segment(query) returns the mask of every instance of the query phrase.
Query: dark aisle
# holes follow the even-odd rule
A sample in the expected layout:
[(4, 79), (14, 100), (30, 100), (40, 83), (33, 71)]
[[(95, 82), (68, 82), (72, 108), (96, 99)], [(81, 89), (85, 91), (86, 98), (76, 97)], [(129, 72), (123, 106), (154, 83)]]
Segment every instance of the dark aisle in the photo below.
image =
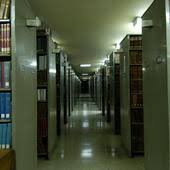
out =
[(50, 161), (40, 161), (39, 164), (38, 170), (144, 170), (144, 165), (143, 158), (135, 158), (131, 159), (125, 154), (121, 146), (120, 137), (113, 135), (109, 126), (102, 117), (100, 112), (94, 102), (90, 98), (86, 97), (82, 97), (78, 103), (72, 116), (70, 119), (69, 124), (67, 128), (66, 134), (59, 139), (57, 147)]

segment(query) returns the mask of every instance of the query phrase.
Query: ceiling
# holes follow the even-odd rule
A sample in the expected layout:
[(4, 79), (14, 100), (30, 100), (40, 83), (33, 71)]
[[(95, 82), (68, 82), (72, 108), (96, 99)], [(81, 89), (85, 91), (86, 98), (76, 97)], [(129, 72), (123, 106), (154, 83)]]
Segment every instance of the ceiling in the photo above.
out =
[[(143, 14), (153, 1), (154, 0), (47, 0), (29, 0), (37, 16), (43, 18), (48, 25), (55, 31), (55, 38), (60, 45), (69, 55), (71, 64), (75, 67), (78, 72), (83, 73), (95, 71), (101, 62), (113, 49), (113, 43), (119, 43), (123, 39), (126, 34), (131, 33), (138, 33), (138, 31), (134, 30), (131, 23), (136, 16), (142, 16)], [(81, 64), (87, 64), (90, 63), (92, 64), (92, 68), (82, 69), (78, 66)]]

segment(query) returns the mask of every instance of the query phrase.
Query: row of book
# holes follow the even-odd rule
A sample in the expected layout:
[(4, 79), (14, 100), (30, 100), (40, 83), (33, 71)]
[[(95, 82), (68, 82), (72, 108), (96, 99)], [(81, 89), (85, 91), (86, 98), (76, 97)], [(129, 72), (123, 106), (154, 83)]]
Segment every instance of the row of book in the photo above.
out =
[(0, 149), (7, 149), (11, 148), (12, 140), (12, 124), (10, 123), (4, 123), (0, 124)]
[(12, 108), (11, 101), (11, 93), (0, 93), (0, 119), (4, 119), (3, 120), (7, 119), (11, 119), (11, 106)]
[(131, 94), (130, 99), (131, 97), (130, 103), (131, 101), (131, 107), (143, 107), (143, 94)]
[(115, 75), (119, 75), (120, 77), (120, 64), (115, 64)]
[(133, 151), (136, 152), (143, 152), (144, 150), (144, 128), (142, 124), (140, 125), (133, 125), (132, 128), (132, 137)]
[(10, 0), (1, 0), (0, 3), (0, 19), (9, 19), (10, 17)]
[(142, 36), (131, 36), (130, 39), (130, 46), (133, 47), (141, 47), (142, 45)]
[(120, 64), (117, 64), (116, 62), (115, 67), (115, 86), (114, 95), (115, 99), (114, 102), (115, 106), (114, 104), (115, 121), (114, 120), (115, 126), (115, 134), (120, 134), (121, 125), (120, 120), (121, 122), (120, 113)]
[(11, 63), (9, 62), (0, 62), (0, 88), (9, 88), (10, 87), (11, 77)]
[(142, 80), (131, 80), (130, 89), (132, 94), (133, 93), (142, 93), (143, 91), (143, 84)]
[(47, 117), (48, 109), (47, 103), (44, 103), (38, 102), (37, 106), (38, 116), (39, 117)]
[(130, 71), (130, 75), (131, 79), (142, 79), (143, 75), (142, 68), (142, 66), (131, 66)]
[(143, 123), (143, 117), (144, 119), (143, 114), (143, 108), (141, 109), (135, 109), (131, 110), (131, 119), (132, 123)]
[(48, 75), (47, 77), (47, 71), (45, 70), (40, 70), (39, 72), (38, 70), (37, 77), (37, 84), (40, 85), (47, 85), (47, 79)]
[(41, 54), (42, 53), (47, 53), (47, 36), (38, 36), (37, 39), (37, 52)]
[(38, 89), (38, 101), (46, 101), (47, 99), (47, 89)]
[(1, 23), (0, 26), (0, 52), (3, 54), (9, 54), (11, 51), (11, 42), (10, 27), (10, 23)]
[(38, 136), (39, 138), (43, 137), (47, 137), (48, 135), (48, 121), (47, 117), (39, 117), (38, 120)]
[(38, 138), (37, 141), (37, 151), (39, 156), (43, 156), (41, 155), (46, 156), (47, 156), (48, 152), (48, 141), (47, 140), (49, 139)]
[(39, 72), (41, 70), (46, 70), (47, 68), (47, 56), (45, 55), (41, 55), (39, 56), (38, 57), (38, 68)]
[(137, 50), (135, 51), (130, 51), (130, 64), (142, 64), (142, 51)]

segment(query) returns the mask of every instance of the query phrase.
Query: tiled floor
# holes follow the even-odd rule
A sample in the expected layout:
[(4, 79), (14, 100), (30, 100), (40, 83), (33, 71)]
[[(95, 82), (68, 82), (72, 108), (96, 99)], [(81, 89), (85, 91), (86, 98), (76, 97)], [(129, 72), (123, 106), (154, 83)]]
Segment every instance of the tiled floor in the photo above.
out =
[(110, 127), (104, 120), (101, 115), (101, 111), (98, 111), (97, 106), (93, 102), (86, 98), (82, 98), (79, 102), (75, 109), (74, 113), (73, 113), (66, 131), (66, 134), (61, 137), (58, 141), (57, 147), (50, 161), (40, 161), (38, 166), (38, 170), (144, 170), (143, 158), (128, 158), (121, 146), (120, 137), (113, 135)]

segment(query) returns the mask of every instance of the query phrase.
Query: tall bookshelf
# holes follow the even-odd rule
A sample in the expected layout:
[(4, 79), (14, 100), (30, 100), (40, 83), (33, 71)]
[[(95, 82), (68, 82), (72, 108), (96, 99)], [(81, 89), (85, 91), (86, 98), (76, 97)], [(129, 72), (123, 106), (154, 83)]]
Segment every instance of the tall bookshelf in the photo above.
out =
[(12, 83), (11, 85), (12, 79), (11, 81), (12, 64), (11, 35), (11, 19), (10, 15), (11, 9), (11, 1), (9, 0), (5, 0), (7, 1), (1, 1), (0, 4), (0, 38), (1, 36), (0, 43), (0, 150), (3, 149), (11, 149), (12, 147)]
[(56, 74), (56, 97), (57, 113), (57, 133), (59, 136), (63, 132), (64, 126), (64, 61), (63, 52), (61, 51), (56, 54), (56, 71), (57, 69)]
[(129, 153), (129, 155), (134, 156), (140, 154), (144, 154), (144, 140), (143, 107), (143, 90), (142, 83), (143, 85), (142, 66), (142, 36), (140, 35), (127, 35), (123, 41), (121, 42), (121, 46), (123, 50), (124, 54), (124, 55), (121, 59), (121, 89), (121, 116), (122, 122), (121, 122), (123, 141), (124, 144)]
[(48, 68), (48, 36), (45, 29), (40, 30), (42, 29), (38, 30), (37, 31), (37, 137), (38, 135), (37, 142), (37, 147), (38, 157), (44, 157), (48, 158)]
[(120, 53), (115, 53), (114, 64), (114, 78), (115, 82), (114, 86), (115, 86), (114, 90), (115, 88), (114, 93), (114, 112), (115, 116), (114, 123), (114, 128), (115, 134), (120, 134), (121, 125), (120, 112)]

